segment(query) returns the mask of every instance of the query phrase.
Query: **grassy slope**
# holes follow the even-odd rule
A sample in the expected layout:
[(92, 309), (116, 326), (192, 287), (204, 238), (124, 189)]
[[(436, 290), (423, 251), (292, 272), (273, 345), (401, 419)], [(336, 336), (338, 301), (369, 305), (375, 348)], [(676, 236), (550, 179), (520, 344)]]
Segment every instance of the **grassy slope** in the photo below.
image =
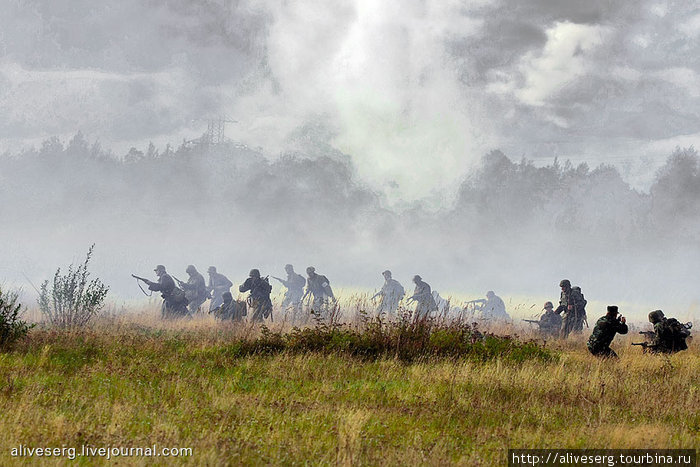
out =
[[(233, 358), (227, 350), (227, 334), (208, 327), (179, 331), (99, 330), (70, 335), (38, 330), (13, 352), (0, 355), (1, 465), (10, 465), (9, 450), (20, 443), (31, 446), (164, 446), (193, 447), (195, 456), (181, 460), (193, 464), (219, 464), (225, 462), (292, 464), (311, 460), (320, 464), (453, 463), (468, 465), (504, 463), (506, 447), (531, 447), (700, 448), (700, 353), (696, 343), (690, 351), (667, 358), (641, 355), (639, 349), (622, 348), (620, 362), (602, 362), (584, 353), (583, 341), (567, 343), (558, 362), (528, 362), (518, 365), (494, 361), (483, 363), (442, 360), (408, 364), (392, 360), (367, 362), (336, 355), (282, 355)], [(142, 464), (151, 464), (154, 459), (141, 459)]]

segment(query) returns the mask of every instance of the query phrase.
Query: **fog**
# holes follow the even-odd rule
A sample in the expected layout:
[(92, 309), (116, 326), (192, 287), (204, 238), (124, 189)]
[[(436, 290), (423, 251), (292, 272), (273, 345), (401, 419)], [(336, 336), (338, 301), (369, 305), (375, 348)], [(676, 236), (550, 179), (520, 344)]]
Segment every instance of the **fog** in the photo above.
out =
[[(285, 263), (315, 267), (337, 286), (379, 288), (386, 268), (407, 287), (416, 272), (442, 294), (481, 295), (492, 289), (500, 295), (557, 298), (560, 278), (581, 286), (589, 300), (634, 304), (636, 315), (665, 305), (691, 316), (700, 299), (697, 283), (700, 255), (699, 161), (694, 146), (700, 134), (699, 19), (694, 2), (620, 2), (536, 1), (521, 5), (499, 0), (455, 1), (350, 2), (211, 0), (155, 2), (122, 1), (116, 6), (85, 1), (9, 0), (0, 19), (0, 220), (0, 282), (24, 289), (30, 303), (32, 287), (82, 255), (95, 242), (94, 272), (112, 287), (113, 301), (139, 298), (130, 273), (148, 276), (157, 263), (180, 277), (189, 263), (204, 271), (211, 264), (238, 283), (252, 266), (279, 276)], [(225, 144), (209, 145), (200, 139), (209, 119), (228, 115)]]

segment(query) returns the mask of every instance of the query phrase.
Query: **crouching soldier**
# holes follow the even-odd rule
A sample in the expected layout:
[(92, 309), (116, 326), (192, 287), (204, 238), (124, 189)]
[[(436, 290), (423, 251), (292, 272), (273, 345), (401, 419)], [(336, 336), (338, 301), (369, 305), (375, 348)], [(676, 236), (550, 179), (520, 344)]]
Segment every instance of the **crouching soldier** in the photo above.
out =
[(236, 322), (240, 322), (247, 314), (246, 303), (244, 302), (234, 301), (231, 292), (224, 292), (222, 295), (223, 303), (212, 311), (217, 319), (224, 321), (229, 320)]
[(617, 354), (609, 347), (614, 338), (616, 333), (623, 334), (627, 334), (628, 330), (625, 317), (619, 315), (617, 306), (612, 305), (607, 307), (607, 314), (599, 319), (596, 323), (592, 333), (587, 343), (587, 347), (593, 355), (605, 358), (617, 358)]
[(652, 353), (673, 353), (688, 349), (686, 340), (690, 335), (690, 327), (693, 324), (683, 324), (674, 318), (666, 318), (662, 310), (656, 310), (649, 313), (649, 321), (654, 325), (654, 336), (651, 345), (647, 346)]

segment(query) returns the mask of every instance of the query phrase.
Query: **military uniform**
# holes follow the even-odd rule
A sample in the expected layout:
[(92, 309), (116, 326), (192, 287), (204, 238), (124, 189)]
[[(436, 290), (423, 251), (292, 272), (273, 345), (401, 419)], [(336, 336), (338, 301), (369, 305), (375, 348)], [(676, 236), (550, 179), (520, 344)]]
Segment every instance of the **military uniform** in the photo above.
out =
[(438, 309), (437, 305), (432, 294), (430, 285), (423, 281), (418, 275), (418, 280), (414, 281), (416, 284), (413, 295), (411, 298), (416, 301), (415, 316), (420, 319), (427, 318), (431, 311), (435, 311)]
[(225, 275), (218, 273), (214, 267), (209, 267), (209, 279), (208, 290), (211, 294), (210, 311), (211, 311), (220, 306), (223, 302), (222, 296), (225, 292), (229, 292), (233, 284)]
[(545, 335), (554, 337), (558, 336), (561, 328), (562, 320), (561, 316), (552, 309), (548, 309), (540, 318), (539, 323), (539, 329), (541, 333)]
[(224, 295), (223, 303), (218, 307), (213, 310), (214, 315), (217, 319), (224, 320), (230, 320), (236, 322), (240, 322), (247, 314), (246, 303), (233, 300), (230, 292), (226, 292)]
[[(587, 346), (590, 352), (594, 355), (604, 357), (609, 357), (616, 358), (617, 354), (609, 347), (614, 338), (616, 333), (623, 334), (627, 334), (628, 330), (628, 326), (617, 317), (617, 307), (608, 307), (609, 312), (598, 320), (588, 341)], [(614, 314), (610, 313), (614, 310)]]
[(379, 293), (380, 301), (378, 307), (378, 312), (390, 313), (391, 314), (395, 313), (398, 308), (399, 303), (405, 293), (403, 286), (396, 280), (390, 277), (385, 279), (385, 283)]
[(208, 293), (205, 280), (203, 276), (193, 268), (192, 269), (188, 268), (189, 279), (188, 279), (187, 283), (182, 284), (187, 298), (189, 302), (188, 307), (189, 314), (192, 315), (196, 313), (204, 302), (209, 298), (209, 293)]
[(298, 308), (300, 305), (306, 283), (306, 279), (301, 275), (293, 271), (287, 273), (287, 281), (280, 281), (287, 289), (284, 296), (281, 308), (286, 309), (289, 307)]
[[(561, 292), (559, 306), (556, 311), (559, 313), (563, 312), (561, 328), (561, 337), (566, 338), (572, 331), (579, 333), (582, 331), (584, 322), (586, 318), (585, 308), (586, 302), (578, 287), (572, 287), (570, 286)], [(570, 305), (572, 308), (568, 309)]]
[(487, 299), (481, 307), (482, 318), (489, 320), (510, 320), (510, 316), (507, 314), (504, 301), (490, 290), (487, 294)]
[[(165, 319), (181, 317), (187, 315), (187, 300), (181, 290), (177, 288), (173, 279), (163, 268), (157, 283), (149, 281), (148, 286), (149, 290), (160, 292), (163, 299), (163, 303), (161, 309), (161, 317)], [(155, 271), (160, 271), (157, 267)]]
[(690, 334), (686, 327), (674, 318), (667, 319), (661, 310), (657, 310), (649, 314), (649, 320), (653, 323), (655, 335), (649, 348), (653, 353), (673, 353), (687, 349), (686, 337)]
[(332, 289), (331, 289), (329, 281), (326, 276), (315, 273), (315, 270), (312, 270), (307, 279), (307, 290), (306, 294), (311, 294), (313, 297), (312, 308), (315, 312), (322, 313), (326, 311), (327, 305), (329, 299), (335, 299)]
[(252, 315), (251, 320), (254, 322), (261, 322), (271, 314), (272, 310), (272, 305), (270, 295), (272, 287), (267, 280), (259, 277), (249, 277), (239, 288), (239, 292), (251, 291), (247, 302), (252, 310)]

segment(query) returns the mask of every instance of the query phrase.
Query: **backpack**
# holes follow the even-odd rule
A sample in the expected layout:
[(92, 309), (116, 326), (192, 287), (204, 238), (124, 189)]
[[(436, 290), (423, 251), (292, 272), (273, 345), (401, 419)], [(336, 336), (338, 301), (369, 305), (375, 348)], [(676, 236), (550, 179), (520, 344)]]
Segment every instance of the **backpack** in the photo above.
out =
[(581, 296), (582, 304), (582, 309), (585, 313), (585, 308), (587, 304), (587, 302), (579, 286), (575, 286), (571, 289), (577, 291), (580, 296)]
[(181, 305), (185, 306), (189, 304), (190, 300), (186, 296), (185, 292), (181, 288), (175, 287), (172, 291), (170, 295), (169, 300), (172, 304), (177, 306)]
[(690, 331), (685, 325), (681, 323), (675, 318), (670, 318), (665, 321), (667, 325), (671, 330), (674, 338), (679, 339), (677, 338), (686, 339), (690, 335)]

